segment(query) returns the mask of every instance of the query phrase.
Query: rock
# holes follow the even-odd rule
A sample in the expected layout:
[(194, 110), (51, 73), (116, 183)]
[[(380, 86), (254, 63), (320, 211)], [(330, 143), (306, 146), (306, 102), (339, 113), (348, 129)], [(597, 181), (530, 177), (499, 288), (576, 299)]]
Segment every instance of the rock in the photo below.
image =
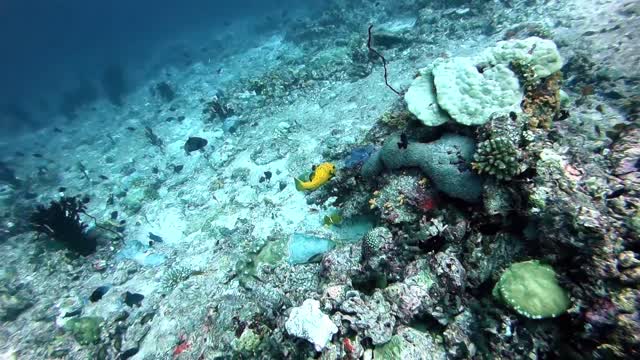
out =
[(464, 312), (456, 316), (451, 324), (448, 325), (443, 335), (447, 349), (450, 358), (455, 359), (465, 359), (474, 358), (476, 355), (476, 345), (471, 341), (472, 331), (474, 324), (472, 323), (474, 319), (473, 316), (469, 310), (465, 310)]
[(341, 246), (330, 251), (323, 257), (321, 275), (324, 278), (328, 279), (332, 282), (341, 284), (350, 283), (353, 277), (358, 274), (361, 268), (360, 262), (361, 256), (361, 247), (359, 243), (348, 246)]
[(34, 304), (25, 296), (19, 293), (13, 294), (7, 291), (0, 291), (0, 321), (12, 321), (18, 318), (18, 316)]
[(447, 358), (445, 349), (441, 341), (434, 335), (416, 330), (410, 327), (400, 326), (397, 331), (397, 334), (392, 337), (389, 342), (381, 346), (375, 347), (373, 359), (390, 359), (415, 360), (419, 359), (424, 360), (443, 360)]
[(65, 330), (72, 334), (79, 344), (84, 345), (97, 344), (100, 339), (101, 330), (100, 325), (102, 323), (103, 319), (99, 317), (83, 317), (81, 318), (74, 318), (68, 321), (64, 326)]
[(222, 128), (226, 133), (230, 133), (232, 134), (236, 132), (239, 127), (243, 123), (238, 116), (232, 116), (227, 118), (226, 118), (223, 123)]
[(321, 351), (325, 348), (332, 337), (338, 330), (336, 326), (327, 315), (320, 310), (320, 305), (319, 301), (311, 299), (306, 299), (301, 306), (293, 308), (285, 325), (287, 332), (291, 335), (307, 340), (312, 343), (317, 351)]
[(412, 320), (420, 314), (425, 313), (437, 303), (437, 299), (435, 299), (429, 295), (429, 290), (435, 283), (428, 270), (424, 270), (416, 275), (408, 278), (404, 282), (395, 283), (384, 289), (384, 294), (386, 299), (393, 304), (396, 310), (396, 315), (399, 321), (405, 324), (409, 324)]
[(291, 238), (288, 245), (289, 259), (289, 263), (294, 264), (300, 264), (317, 261), (321, 260), (320, 256), (335, 247), (335, 243), (331, 240), (305, 234), (298, 233), (294, 233)]
[(374, 345), (384, 344), (390, 340), (392, 336), (395, 323), (395, 319), (391, 312), (391, 306), (384, 298), (381, 291), (377, 290), (372, 296), (351, 296), (337, 307), (343, 313), (342, 320), (350, 322), (350, 327), (355, 331), (361, 333), (365, 337), (369, 337)]
[(73, 295), (64, 298), (59, 301), (55, 306), (56, 310), (57, 308), (56, 325), (61, 327), (65, 325), (71, 318), (74, 314), (78, 315), (82, 312), (83, 306), (83, 299), (78, 296)]

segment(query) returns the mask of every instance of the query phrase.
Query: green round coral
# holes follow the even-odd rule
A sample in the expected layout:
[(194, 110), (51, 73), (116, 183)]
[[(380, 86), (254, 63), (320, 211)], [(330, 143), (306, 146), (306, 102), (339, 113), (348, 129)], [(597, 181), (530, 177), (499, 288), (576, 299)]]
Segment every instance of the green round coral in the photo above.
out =
[(558, 284), (555, 271), (548, 265), (542, 264), (538, 260), (533, 260), (513, 264), (504, 272), (493, 290), (493, 295), (508, 306), (524, 316), (535, 319), (552, 318), (563, 314), (570, 306), (569, 294)]
[(515, 145), (505, 138), (501, 137), (484, 141), (479, 144), (477, 148), (472, 166), (479, 174), (487, 173), (494, 176), (500, 180), (509, 180), (519, 173), (519, 151)]

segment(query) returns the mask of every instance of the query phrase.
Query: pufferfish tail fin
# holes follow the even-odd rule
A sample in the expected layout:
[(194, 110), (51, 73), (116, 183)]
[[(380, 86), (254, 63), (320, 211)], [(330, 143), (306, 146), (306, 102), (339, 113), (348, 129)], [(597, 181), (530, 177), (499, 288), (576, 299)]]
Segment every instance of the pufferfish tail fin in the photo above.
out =
[(304, 186), (303, 181), (299, 179), (294, 177), (295, 185), (296, 189), (299, 191), (304, 191), (307, 189)]

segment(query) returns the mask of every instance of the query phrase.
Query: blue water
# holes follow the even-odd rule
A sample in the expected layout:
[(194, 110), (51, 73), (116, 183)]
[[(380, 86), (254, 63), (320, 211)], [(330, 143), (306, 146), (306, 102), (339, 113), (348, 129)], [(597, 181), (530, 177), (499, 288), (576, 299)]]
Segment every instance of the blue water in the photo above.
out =
[[(0, 42), (2, 46), (2, 64), (0, 70), (0, 111), (11, 116), (4, 118), (0, 128), (4, 131), (37, 128), (44, 124), (63, 107), (64, 95), (76, 91), (84, 94), (90, 102), (101, 95), (90, 96), (88, 88), (98, 86), (103, 74), (108, 67), (116, 65), (125, 69), (127, 90), (132, 90), (159, 75), (167, 65), (185, 67), (185, 53), (190, 52), (190, 63), (216, 58), (219, 47), (210, 46), (216, 33), (229, 30), (232, 34), (226, 46), (232, 48), (244, 42), (255, 42), (254, 38), (282, 27), (282, 18), (292, 22), (297, 10), (305, 11), (321, 6), (321, 1), (305, 1), (304, 5), (292, 0), (262, 1), (258, 0), (226, 1), (193, 0), (185, 3), (167, 0), (111, 1), (54, 0), (50, 1), (29, 0), (25, 1), (9, 0), (0, 3)], [(172, 57), (157, 52), (166, 50), (168, 44), (174, 44)], [(14, 124), (4, 123), (8, 117)], [(210, 45), (207, 50), (202, 44)], [(249, 21), (248, 25), (239, 22)]]

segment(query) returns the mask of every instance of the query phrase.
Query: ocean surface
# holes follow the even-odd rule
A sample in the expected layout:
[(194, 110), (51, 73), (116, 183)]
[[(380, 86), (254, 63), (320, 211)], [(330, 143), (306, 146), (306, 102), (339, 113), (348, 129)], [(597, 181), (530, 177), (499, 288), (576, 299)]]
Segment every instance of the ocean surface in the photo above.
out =
[(640, 58), (640, 2), (629, 0), (323, 0), (154, 1), (4, 0), (0, 8), (0, 359), (640, 359)]

